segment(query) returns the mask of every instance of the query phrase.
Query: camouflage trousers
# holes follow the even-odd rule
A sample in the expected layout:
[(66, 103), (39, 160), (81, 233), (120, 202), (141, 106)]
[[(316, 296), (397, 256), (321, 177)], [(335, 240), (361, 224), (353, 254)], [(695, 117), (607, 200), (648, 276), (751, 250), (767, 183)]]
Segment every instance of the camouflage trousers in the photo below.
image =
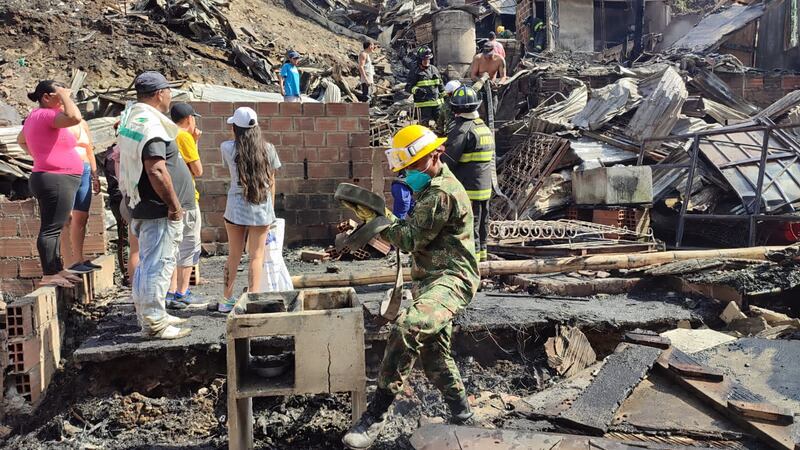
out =
[(464, 306), (464, 302), (448, 286), (431, 286), (415, 297), (414, 303), (400, 314), (388, 339), (378, 378), (378, 387), (387, 389), (396, 395), (401, 392), (405, 381), (409, 376), (417, 358), (421, 359), (424, 371), (429, 380), (439, 389), (446, 400), (456, 400), (465, 395), (465, 388), (458, 369), (451, 354), (452, 321), (455, 313)]

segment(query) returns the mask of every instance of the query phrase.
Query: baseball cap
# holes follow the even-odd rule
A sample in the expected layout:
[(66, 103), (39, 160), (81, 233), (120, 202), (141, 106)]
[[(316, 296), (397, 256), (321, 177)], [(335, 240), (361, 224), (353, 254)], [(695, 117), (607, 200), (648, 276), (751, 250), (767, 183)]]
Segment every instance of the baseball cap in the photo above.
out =
[(248, 107), (241, 107), (236, 109), (233, 115), (227, 119), (227, 123), (235, 125), (241, 128), (251, 128), (258, 124), (258, 118), (256, 112), (252, 109)]
[(495, 46), (492, 42), (488, 41), (483, 44), (482, 51), (485, 54), (493, 52), (495, 50)]
[(190, 116), (201, 117), (200, 114), (196, 113), (191, 105), (187, 103), (183, 102), (176, 102), (172, 104), (170, 110), (170, 114), (172, 121), (176, 123)]
[(171, 87), (168, 81), (161, 73), (153, 71), (148, 71), (140, 74), (134, 79), (134, 86), (138, 94), (139, 93), (148, 93), (157, 91), (163, 89), (167, 89)]
[(297, 51), (291, 50), (287, 53), (287, 55), (289, 59), (300, 58), (301, 56)]

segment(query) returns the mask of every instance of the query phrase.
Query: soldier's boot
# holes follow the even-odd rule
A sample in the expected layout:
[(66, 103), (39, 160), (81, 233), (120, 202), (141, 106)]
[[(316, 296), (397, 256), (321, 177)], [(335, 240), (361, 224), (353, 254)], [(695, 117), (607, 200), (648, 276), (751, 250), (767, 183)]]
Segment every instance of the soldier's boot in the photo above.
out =
[(471, 410), (466, 395), (465, 395), (457, 400), (446, 400), (451, 412), (451, 423), (458, 424), (464, 423), (471, 419), (474, 413)]
[(356, 424), (346, 433), (342, 440), (343, 444), (349, 448), (359, 450), (369, 448), (376, 440), (380, 434), (385, 424), (389, 409), (394, 399), (394, 394), (387, 390), (378, 388), (372, 402), (371, 402)]

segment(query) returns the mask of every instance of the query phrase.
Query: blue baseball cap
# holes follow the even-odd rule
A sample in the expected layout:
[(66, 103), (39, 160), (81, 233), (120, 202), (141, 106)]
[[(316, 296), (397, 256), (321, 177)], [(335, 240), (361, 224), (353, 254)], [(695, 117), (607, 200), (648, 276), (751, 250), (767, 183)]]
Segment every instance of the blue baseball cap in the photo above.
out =
[(288, 58), (291, 59), (300, 58), (301, 56), (297, 51), (291, 50), (287, 53)]
[(148, 93), (157, 91), (163, 89), (167, 89), (171, 87), (168, 81), (161, 73), (153, 71), (149, 71), (139, 74), (134, 81), (134, 86), (137, 93)]

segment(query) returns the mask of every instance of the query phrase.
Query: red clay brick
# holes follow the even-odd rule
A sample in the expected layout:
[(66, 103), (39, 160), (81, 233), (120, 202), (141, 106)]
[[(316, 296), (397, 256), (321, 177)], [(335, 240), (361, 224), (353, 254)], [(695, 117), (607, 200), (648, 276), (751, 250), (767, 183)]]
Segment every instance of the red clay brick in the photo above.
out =
[[(230, 126), (224, 122), (225, 119), (218, 117), (203, 117), (199, 120), (198, 127), (204, 132), (218, 132), (228, 130)], [(202, 134), (201, 137), (202, 140)]]
[(201, 101), (197, 101), (195, 102), (189, 102), (192, 106), (196, 113), (200, 114), (204, 116), (209, 114), (210, 112), (210, 103), (208, 102)]
[(279, 104), (280, 114), (284, 116), (299, 116), (303, 114), (303, 109), (301, 103), (291, 103), (283, 102)]
[[(315, 118), (315, 126), (317, 131), (338, 131), (338, 121), (336, 118), (326, 117), (321, 118)], [(336, 106), (336, 104), (328, 105), (329, 109), (332, 106)]]
[(0, 219), (0, 237), (13, 237), (17, 236), (17, 219), (9, 218)]
[(310, 163), (319, 160), (318, 152), (316, 148), (302, 147), (296, 149), (297, 159), (298, 162), (302, 162), (306, 160)]
[(209, 115), (216, 116), (223, 116), (227, 117), (231, 115), (235, 109), (233, 103), (229, 102), (212, 102), (210, 105), (210, 111)]
[(308, 172), (309, 178), (313, 178), (318, 179), (327, 177), (331, 173), (328, 169), (328, 165), (320, 162), (309, 163)]
[(332, 117), (343, 117), (348, 115), (348, 109), (347, 104), (343, 103), (326, 103), (327, 116)]
[[(217, 237), (217, 241), (221, 243), (226, 243), (228, 242), (227, 231), (224, 227), (222, 227), (218, 229)], [(227, 251), (224, 252), (227, 253)]]
[(263, 130), (270, 130), (271, 128), (271, 118), (265, 117), (260, 117), (258, 121), (258, 123), (259, 127)]
[(17, 234), (21, 237), (37, 237), (39, 232), (41, 222), (39, 218), (29, 218), (27, 219), (16, 219), (19, 220), (18, 228), (19, 230)]
[(304, 146), (309, 147), (317, 147), (325, 145), (325, 133), (315, 132), (307, 132), (303, 134)]
[(287, 163), (282, 165), (278, 172), (287, 178), (302, 178), (304, 175), (303, 163)]
[(222, 212), (206, 212), (203, 216), (203, 221), (204, 225), (211, 227), (224, 227), (225, 225), (224, 217)]
[(314, 122), (314, 117), (295, 117), (294, 120), (294, 129), (300, 131), (315, 131)]
[(296, 132), (294, 133), (283, 133), (281, 138), (282, 140), (282, 145), (298, 146), (303, 145), (303, 134)]
[(354, 163), (353, 168), (353, 177), (358, 178), (367, 178), (371, 177), (372, 169), (372, 165), (365, 163)]
[(0, 200), (0, 217), (29, 217), (36, 214), (36, 200), (32, 198), (27, 200), (13, 201), (6, 200), (4, 199)]
[(272, 144), (278, 146), (282, 145), (282, 136), (285, 134), (278, 132), (262, 132), (262, 136), (267, 142)]
[(204, 226), (201, 231), (201, 241), (205, 243), (214, 242), (217, 240), (217, 227), (206, 227)]
[(18, 275), (18, 266), (19, 264), (17, 260), (9, 260), (5, 259), (0, 261), (0, 279), (9, 278), (16, 278)]
[(330, 161), (339, 161), (339, 148), (320, 148), (318, 152), (319, 154), (319, 161), (325, 162)]
[(331, 132), (326, 134), (326, 141), (328, 146), (335, 147), (344, 147), (348, 146), (349, 140), (349, 133), (341, 133)]
[(280, 132), (289, 131), (293, 131), (293, 119), (288, 117), (278, 117), (271, 119), (269, 130), (273, 131), (282, 131)]
[(350, 116), (369, 116), (369, 105), (366, 103), (351, 103), (347, 105), (348, 107), (348, 113), (346, 113)]
[(259, 102), (256, 107), (256, 110), (259, 116), (275, 116), (279, 115), (279, 104), (275, 102)]
[(228, 187), (226, 181), (218, 180), (206, 180), (200, 179), (196, 181), (197, 189), (201, 195), (216, 195), (227, 194)]
[(35, 256), (35, 243), (33, 239), (29, 238), (7, 238), (3, 239), (0, 239), (0, 257), (28, 257)]
[(303, 103), (303, 116), (309, 117), (310, 116), (321, 116), (325, 115), (325, 104), (321, 103)]
[(369, 133), (364, 131), (365, 132), (355, 132), (349, 134), (349, 143), (351, 147), (368, 147), (370, 144), (370, 138)]
[(339, 118), (339, 129), (342, 131), (349, 131), (347, 132), (355, 131), (360, 131), (359, 123), (359, 119), (355, 118), (349, 118)]
[(15, 278), (17, 279), (0, 279), (0, 291), (5, 292), (3, 293), (19, 296), (29, 293), (33, 290), (34, 284), (34, 280), (30, 280)]

